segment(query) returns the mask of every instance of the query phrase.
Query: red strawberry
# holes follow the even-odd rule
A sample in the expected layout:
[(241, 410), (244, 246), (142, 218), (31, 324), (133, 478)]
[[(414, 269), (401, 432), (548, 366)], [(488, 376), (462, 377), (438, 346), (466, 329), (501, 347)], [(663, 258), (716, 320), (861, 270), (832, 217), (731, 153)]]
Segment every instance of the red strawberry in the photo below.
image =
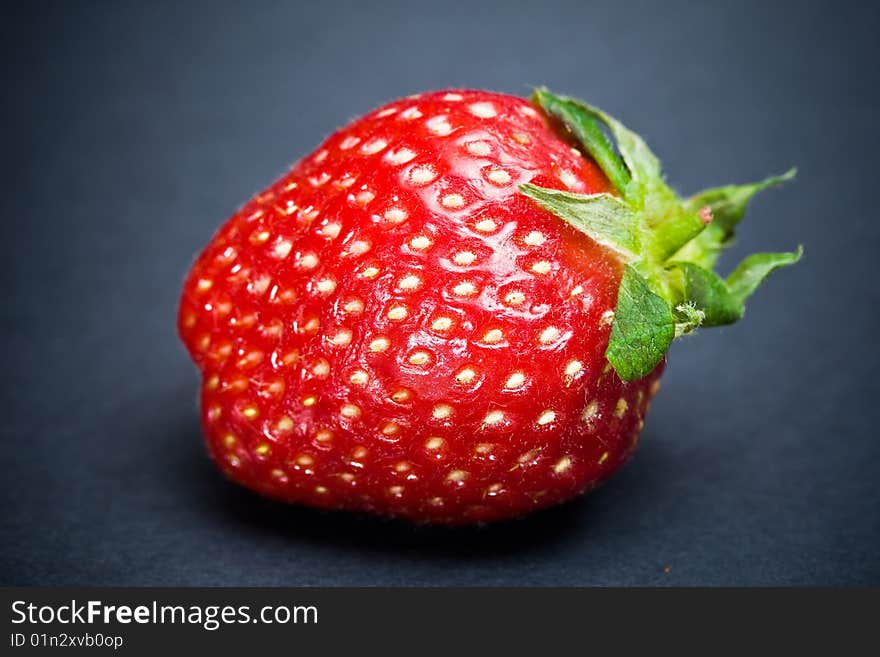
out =
[[(798, 254), (755, 255), (738, 277), (722, 280), (709, 270), (754, 191), (773, 182), (711, 190), (681, 203), (661, 181), (656, 161), (640, 139), (596, 109), (540, 90), (531, 104), (521, 98), (479, 91), (448, 91), (409, 97), (380, 108), (334, 134), (267, 190), (253, 198), (224, 225), (195, 263), (186, 282), (179, 314), (179, 332), (204, 376), (202, 395), (204, 429), (212, 459), (235, 481), (274, 498), (321, 507), (368, 511), (430, 522), (461, 523), (496, 520), (560, 502), (602, 482), (633, 453), (670, 339), (699, 325), (732, 322), (742, 314), (742, 301), (772, 268), (795, 261)], [(606, 126), (617, 140), (616, 150), (604, 135)]]

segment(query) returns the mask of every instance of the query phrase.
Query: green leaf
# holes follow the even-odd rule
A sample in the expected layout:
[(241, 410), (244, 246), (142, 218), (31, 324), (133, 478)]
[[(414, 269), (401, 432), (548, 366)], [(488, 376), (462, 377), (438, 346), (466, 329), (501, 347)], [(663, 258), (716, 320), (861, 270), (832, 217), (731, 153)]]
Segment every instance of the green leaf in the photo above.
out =
[(744, 302), (770, 273), (778, 268), (793, 264), (799, 260), (802, 254), (802, 247), (791, 253), (759, 253), (747, 257), (725, 281), (714, 272), (688, 262), (673, 262), (670, 267), (680, 270), (682, 277), (681, 285), (685, 302), (704, 313), (702, 326), (715, 326), (733, 323), (741, 319), (744, 313)]
[(585, 108), (592, 113), (607, 126), (616, 140), (618, 149), (634, 180), (641, 187), (645, 187), (653, 181), (661, 179), (661, 169), (659, 161), (656, 156), (640, 136), (606, 113), (594, 107), (584, 104)]
[(737, 299), (730, 293), (727, 283), (714, 272), (703, 268), (691, 263), (684, 262), (672, 264), (682, 272), (682, 286), (686, 304), (691, 304), (704, 313), (702, 321), (702, 326), (715, 326), (733, 323), (740, 319), (743, 313), (743, 306), (741, 301)]
[[(567, 112), (575, 117), (574, 123), (563, 119), (572, 130), (580, 138), (576, 126), (591, 118), (594, 123), (598, 121), (609, 129), (616, 142), (617, 149), (625, 164), (631, 179), (627, 184), (620, 184), (621, 177), (616, 171), (609, 172), (591, 149), (592, 142), (582, 140), (584, 146), (597, 162), (615, 186), (629, 202), (643, 204), (646, 188), (661, 178), (659, 161), (641, 137), (628, 129), (621, 123), (601, 110), (576, 99), (555, 95), (545, 89), (540, 89), (535, 92), (535, 101), (543, 108), (552, 113), (544, 104), (548, 104), (556, 108), (565, 107)], [(591, 127), (588, 139), (593, 139)]]
[(733, 236), (736, 227), (743, 217), (750, 201), (758, 192), (793, 179), (797, 170), (793, 168), (784, 174), (771, 177), (759, 182), (740, 185), (730, 185), (702, 191), (683, 202), (685, 212), (696, 213), (707, 207), (711, 213), (712, 221), (697, 237), (683, 247), (675, 256), (675, 260), (685, 260), (706, 268), (714, 266), (721, 252), (729, 243)]
[(636, 257), (640, 250), (638, 217), (622, 200), (609, 194), (581, 195), (563, 191), (544, 188), (529, 184), (522, 184), (519, 189), (522, 193), (536, 201), (540, 206), (561, 218), (579, 231), (585, 233), (596, 242), (614, 249), (629, 259)]
[(803, 253), (803, 249), (800, 245), (795, 252), (771, 253), (760, 253), (749, 256), (742, 261), (727, 279), (727, 286), (732, 296), (741, 304), (753, 293), (764, 279), (773, 271), (782, 267), (792, 265), (799, 261)]
[[(646, 255), (656, 260), (665, 260), (704, 229), (705, 224), (695, 211), (684, 211), (674, 192), (663, 182), (659, 161), (644, 141), (636, 134), (608, 114), (579, 100), (555, 95), (545, 89), (537, 89), (534, 94), (534, 101), (547, 113), (563, 121), (578, 138), (585, 149), (596, 161), (633, 210), (644, 215), (643, 225), (650, 229), (641, 241)], [(606, 136), (603, 126), (610, 132), (616, 143), (617, 152)]]
[(560, 120), (569, 128), (600, 167), (617, 190), (623, 193), (631, 178), (630, 173), (608, 139), (597, 117), (580, 103), (567, 98), (556, 96), (545, 89), (537, 89), (534, 94), (534, 100), (549, 114)]
[[(655, 216), (653, 222), (649, 222), (649, 226), (651, 238), (648, 242), (648, 251), (655, 260), (661, 262), (666, 260), (696, 238), (708, 227), (697, 213), (685, 212), (674, 198), (667, 198), (665, 203), (658, 202), (664, 197), (659, 194), (655, 196), (656, 201), (651, 208), (658, 215), (659, 219)], [(664, 209), (668, 209), (666, 213), (662, 213)]]
[(625, 381), (641, 378), (648, 374), (659, 364), (675, 336), (675, 323), (672, 311), (668, 303), (650, 289), (647, 281), (641, 276), (633, 265), (626, 265), (618, 294), (617, 304), (606, 356), (620, 377)]

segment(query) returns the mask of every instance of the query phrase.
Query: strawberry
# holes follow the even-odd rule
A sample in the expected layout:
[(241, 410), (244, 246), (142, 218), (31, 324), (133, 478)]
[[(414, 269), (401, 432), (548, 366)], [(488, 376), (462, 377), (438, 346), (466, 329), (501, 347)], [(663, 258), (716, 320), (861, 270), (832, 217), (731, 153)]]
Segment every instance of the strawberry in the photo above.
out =
[(319, 507), (375, 512), (422, 522), (469, 523), (508, 518), (563, 501), (604, 481), (633, 454), (672, 339), (700, 327), (729, 323), (742, 316), (743, 301), (772, 269), (795, 262), (801, 253), (751, 255), (725, 280), (711, 269), (754, 193), (791, 175), (750, 185), (721, 187), (681, 200), (664, 184), (656, 158), (640, 138), (611, 117), (583, 103), (539, 90), (531, 100), (481, 91), (455, 90), (409, 97), (382, 107), (340, 130), (230, 218), (197, 259), (185, 283), (179, 314), (179, 333), (203, 375), (203, 425), (211, 458), (234, 481), (273, 498)]

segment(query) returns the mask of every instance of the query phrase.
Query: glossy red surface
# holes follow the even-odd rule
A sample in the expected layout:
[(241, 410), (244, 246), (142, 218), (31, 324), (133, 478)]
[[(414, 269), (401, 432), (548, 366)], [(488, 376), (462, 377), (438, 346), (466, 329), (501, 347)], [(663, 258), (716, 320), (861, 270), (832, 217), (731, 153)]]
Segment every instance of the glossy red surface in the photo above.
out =
[(476, 91), (446, 91), (398, 100), (338, 131), (273, 185), (250, 201), (224, 225), (195, 263), (185, 285), (179, 316), (180, 333), (205, 378), (202, 394), (204, 428), (211, 456), (232, 479), (272, 497), (316, 506), (371, 511), (425, 521), (457, 523), (500, 519), (559, 502), (597, 484), (619, 467), (633, 451), (659, 370), (643, 381), (623, 384), (604, 359), (621, 270), (614, 256), (517, 192), (523, 181), (586, 194), (608, 189), (603, 175), (524, 99)]

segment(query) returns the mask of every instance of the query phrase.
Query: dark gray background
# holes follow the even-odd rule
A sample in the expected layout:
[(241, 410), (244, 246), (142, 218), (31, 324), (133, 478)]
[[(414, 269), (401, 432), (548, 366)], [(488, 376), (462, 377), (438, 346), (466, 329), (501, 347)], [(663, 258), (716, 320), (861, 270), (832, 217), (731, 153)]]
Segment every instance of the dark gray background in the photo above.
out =
[[(880, 11), (869, 2), (408, 2), (373, 3), (6, 3), (2, 11), (2, 300), (0, 326), (4, 355), (0, 460), (0, 583), (28, 585), (424, 585), (880, 584), (880, 443), (878, 417), (877, 136)], [(444, 530), (311, 511), (270, 503), (225, 482), (203, 455), (196, 406), (197, 374), (175, 336), (175, 316), (180, 284), (193, 255), (235, 208), (348, 119), (397, 96), (433, 88), (472, 86), (523, 94), (539, 83), (599, 104), (642, 133), (662, 157), (671, 182), (684, 192), (727, 181), (747, 181), (799, 165), (799, 180), (758, 200), (727, 266), (749, 251), (806, 246), (803, 263), (776, 276), (749, 304), (746, 321), (677, 343), (636, 458), (604, 488), (588, 497), (518, 522), (480, 529)]]

